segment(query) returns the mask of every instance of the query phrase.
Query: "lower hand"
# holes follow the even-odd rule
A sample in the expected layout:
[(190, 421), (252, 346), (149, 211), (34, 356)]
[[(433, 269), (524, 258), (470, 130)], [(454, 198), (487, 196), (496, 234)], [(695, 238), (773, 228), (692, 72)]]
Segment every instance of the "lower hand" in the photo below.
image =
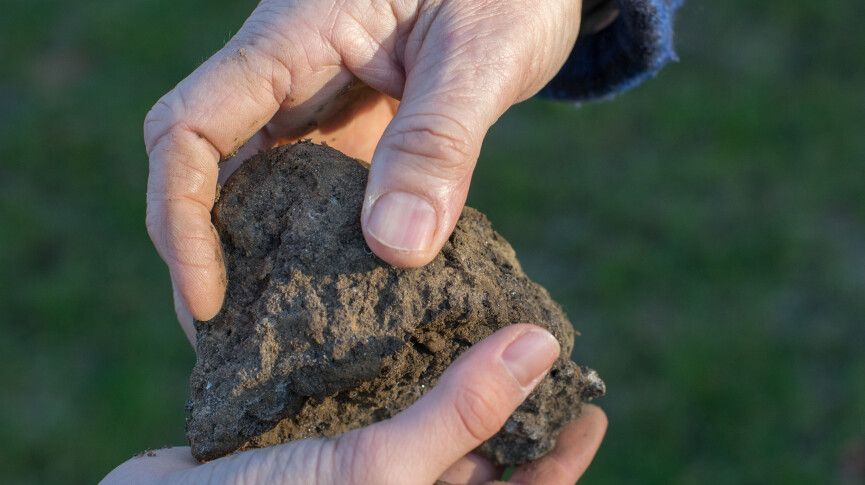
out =
[[(559, 354), (559, 344), (545, 331), (529, 325), (513, 325), (499, 331), (466, 351), (442, 376), (437, 386), (406, 410), (391, 419), (332, 438), (310, 439), (239, 453), (200, 465), (186, 447), (157, 450), (152, 455), (133, 458), (110, 473), (101, 483), (184, 484), (356, 484), (430, 484), (437, 480), (455, 484), (478, 484), (497, 480), (503, 471), (472, 450), (496, 433), (516, 408), (546, 374)], [(510, 483), (554, 485), (574, 484), (587, 468), (600, 444), (606, 429), (606, 417), (599, 408), (585, 404), (582, 416), (559, 433), (555, 448), (537, 461), (520, 466), (510, 479)]]

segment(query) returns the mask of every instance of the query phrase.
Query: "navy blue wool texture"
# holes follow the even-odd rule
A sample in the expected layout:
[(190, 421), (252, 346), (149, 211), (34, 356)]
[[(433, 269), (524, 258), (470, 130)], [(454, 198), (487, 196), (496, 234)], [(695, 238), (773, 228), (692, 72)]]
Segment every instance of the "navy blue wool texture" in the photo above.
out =
[(673, 46), (673, 15), (683, 0), (616, 0), (620, 14), (611, 25), (596, 33), (579, 37), (573, 50), (561, 70), (538, 94), (540, 98), (581, 102), (605, 100), (634, 87), (654, 75), (668, 62), (677, 60)]

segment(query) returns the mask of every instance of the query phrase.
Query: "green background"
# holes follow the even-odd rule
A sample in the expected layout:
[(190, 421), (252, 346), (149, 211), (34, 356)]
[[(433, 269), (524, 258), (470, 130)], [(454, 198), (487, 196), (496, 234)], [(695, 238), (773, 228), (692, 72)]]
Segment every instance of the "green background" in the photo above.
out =
[[(609, 395), (598, 401), (612, 422), (605, 442), (582, 484), (865, 483), (865, 168), (865, 37), (861, 31), (865, 2), (854, 0), (731, 0), (709, 2), (690, 0), (679, 14), (676, 44), (681, 60), (646, 84), (612, 102), (580, 107), (531, 100), (510, 110), (489, 133), (474, 180), (469, 203), (488, 213), (496, 228), (513, 243), (529, 275), (546, 286), (582, 332), (574, 358), (596, 368), (608, 383)], [(112, 1), (10, 0), (0, 14), (0, 464), (0, 483), (93, 483), (118, 464), (144, 448), (183, 443), (187, 378), (195, 357), (174, 319), (167, 271), (149, 242), (143, 223), (147, 164), (140, 129), (149, 106), (232, 36), (256, 2), (248, 0), (144, 0)]]

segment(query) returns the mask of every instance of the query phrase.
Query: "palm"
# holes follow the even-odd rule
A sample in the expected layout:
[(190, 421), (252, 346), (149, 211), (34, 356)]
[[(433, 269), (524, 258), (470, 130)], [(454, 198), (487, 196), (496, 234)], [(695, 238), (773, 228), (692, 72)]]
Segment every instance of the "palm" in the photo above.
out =
[[(325, 143), (352, 157), (369, 162), (372, 158), (379, 139), (396, 112), (398, 101), (368, 87), (356, 90), (352, 99), (348, 102), (334, 115), (304, 129), (286, 133), (277, 131), (273, 122), (267, 128), (260, 131), (229, 160), (220, 165), (219, 183), (224, 183), (245, 159), (259, 151), (278, 145), (291, 143), (301, 138), (308, 138), (317, 143)], [(291, 115), (278, 113), (274, 119)]]
[[(329, 439), (309, 439), (238, 453), (201, 465), (192, 458), (188, 448), (175, 448), (132, 459), (119, 467), (104, 480), (104, 484), (126, 483), (185, 484), (260, 483), (349, 484), (374, 483), (427, 484), (439, 479), (452, 483), (483, 483), (501, 477), (501, 469), (471, 451), (496, 433), (547, 372), (559, 355), (559, 345), (553, 336), (538, 328), (527, 325), (510, 325), (476, 344), (459, 357), (442, 375), (437, 385), (412, 405), (392, 418)], [(554, 485), (573, 484), (590, 464), (606, 429), (606, 417), (599, 408), (586, 404), (582, 416), (559, 433), (555, 448), (535, 462), (521, 466), (511, 479), (514, 483)]]

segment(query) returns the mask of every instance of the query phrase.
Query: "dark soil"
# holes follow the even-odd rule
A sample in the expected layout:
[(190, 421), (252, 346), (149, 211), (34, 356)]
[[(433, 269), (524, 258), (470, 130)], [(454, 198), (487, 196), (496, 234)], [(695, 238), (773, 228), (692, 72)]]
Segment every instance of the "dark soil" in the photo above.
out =
[(510, 245), (493, 230), (483, 214), (466, 207), (455, 230), (439, 255), (427, 267), (412, 269), (393, 268), (376, 257), (366, 245), (358, 223), (368, 171), (359, 162), (327, 147), (304, 142), (269, 150), (250, 159), (228, 180), (213, 210), (213, 220), (223, 244), (228, 280), (224, 307), (213, 320), (197, 323), (198, 359), (192, 374), (187, 434), (196, 458), (209, 461), (240, 449), (254, 448), (315, 436), (331, 436), (387, 418), (406, 408), (431, 388), (448, 365), (474, 343), (511, 323), (530, 322), (547, 328), (559, 339), (563, 352), (551, 372), (498, 433), (477, 450), (499, 464), (512, 465), (539, 457), (551, 448), (560, 429), (579, 415), (583, 402), (603, 394), (604, 386), (594, 371), (569, 361), (575, 332), (562, 311), (545, 290), (525, 277)]

